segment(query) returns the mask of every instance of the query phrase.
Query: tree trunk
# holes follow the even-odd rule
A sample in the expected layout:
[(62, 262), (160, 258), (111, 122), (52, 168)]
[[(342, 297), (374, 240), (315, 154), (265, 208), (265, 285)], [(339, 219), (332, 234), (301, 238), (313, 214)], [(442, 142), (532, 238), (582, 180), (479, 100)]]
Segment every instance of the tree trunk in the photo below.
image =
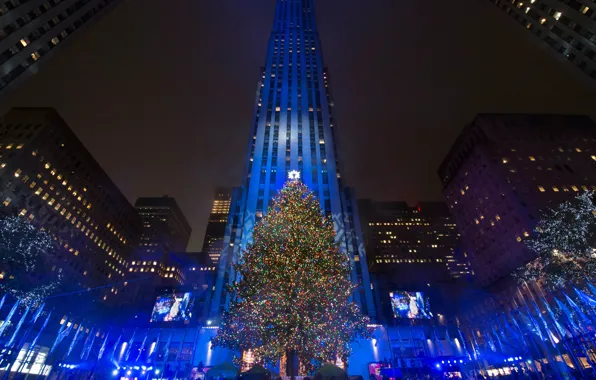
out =
[(293, 378), (298, 375), (299, 366), (298, 357), (296, 354), (296, 352), (292, 350), (288, 350), (286, 353), (286, 375), (292, 378)]

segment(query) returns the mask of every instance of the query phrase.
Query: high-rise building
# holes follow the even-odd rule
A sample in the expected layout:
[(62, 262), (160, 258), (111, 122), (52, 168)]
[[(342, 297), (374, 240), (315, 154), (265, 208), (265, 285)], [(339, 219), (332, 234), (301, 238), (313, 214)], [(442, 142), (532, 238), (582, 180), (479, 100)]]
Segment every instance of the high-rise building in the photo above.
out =
[(76, 34), (117, 4), (120, 0), (49, 0), (43, 1), (11, 0), (2, 2), (0, 6), (0, 63), (1, 67), (0, 78), (0, 94), (4, 93), (10, 88), (14, 87), (25, 78), (37, 72), (41, 64), (49, 59), (53, 54)]
[(462, 249), (470, 259), (475, 279), (479, 285), (486, 286), (506, 277), (515, 270), (535, 257), (534, 253), (524, 246), (524, 239), (530, 236), (545, 207), (553, 207), (583, 191), (595, 189), (596, 181), (596, 124), (587, 116), (541, 115), (507, 115), (484, 114), (477, 116), (473, 122), (465, 128), (452, 147), (439, 169), (439, 175), (443, 183), (443, 192), (461, 235)]
[(430, 283), (450, 282), (450, 280), (470, 276), (469, 266), (466, 259), (458, 256), (459, 235), (454, 221), (445, 203), (439, 202), (420, 202), (416, 207), (411, 207), (405, 202), (381, 202), (368, 200), (358, 200), (358, 203), (370, 273), (388, 273), (395, 277), (405, 286), (424, 285)]
[(140, 244), (141, 250), (148, 252), (158, 252), (167, 253), (175, 251), (181, 252), (186, 250), (190, 238), (191, 228), (186, 218), (182, 212), (174, 198), (166, 196), (160, 197), (148, 197), (138, 198), (134, 205), (142, 219), (143, 227), (142, 236)]
[(176, 287), (184, 285), (186, 281), (186, 261), (179, 258), (172, 253), (185, 251), (190, 238), (191, 228), (175, 199), (167, 196), (160, 197), (148, 197), (138, 198), (135, 204), (136, 209), (141, 218), (143, 228), (139, 245), (135, 249), (129, 270), (130, 277), (134, 279), (128, 286), (126, 294), (119, 298), (123, 308), (128, 306), (132, 310), (149, 310), (155, 299), (155, 293), (161, 287)]
[(121, 283), (128, 271), (132, 252), (138, 243), (141, 231), (141, 221), (136, 211), (56, 111), (50, 108), (14, 108), (5, 115), (0, 124), (0, 196), (3, 214), (16, 214), (31, 221), (34, 225), (47, 231), (55, 238), (58, 246), (53, 259), (51, 270), (62, 274), (64, 287), (70, 289), (89, 289), (94, 298), (108, 300), (118, 289), (117, 284), (112, 288), (104, 285)]
[(203, 254), (207, 254), (213, 262), (217, 263), (221, 254), (230, 207), (232, 194), (232, 189), (226, 188), (218, 188), (216, 191), (206, 230), (206, 231), (203, 243)]
[(592, 79), (596, 79), (596, 5), (593, 1), (583, 0), (490, 0), (496, 5), (538, 38), (545, 46), (549, 46), (552, 52), (563, 61), (569, 62)]
[(278, 0), (273, 28), (270, 38), (265, 65), (261, 73), (247, 154), (247, 160), (242, 187), (234, 189), (223, 248), (221, 255), (212, 310), (213, 316), (218, 315), (228, 304), (230, 295), (225, 292), (225, 285), (236, 278), (232, 264), (236, 261), (241, 251), (251, 242), (253, 227), (263, 216), (272, 198), (285, 183), (288, 172), (296, 170), (300, 173), (301, 179), (319, 198), (323, 212), (332, 216), (340, 249), (348, 254), (352, 262), (352, 281), (360, 285), (353, 297), (365, 313), (374, 318), (375, 313), (356, 203), (351, 189), (346, 188), (341, 174), (336, 147), (337, 124), (332, 115), (333, 103), (329, 89), (330, 83), (329, 74), (324, 66), (312, 0), (300, 0), (290, 1)]

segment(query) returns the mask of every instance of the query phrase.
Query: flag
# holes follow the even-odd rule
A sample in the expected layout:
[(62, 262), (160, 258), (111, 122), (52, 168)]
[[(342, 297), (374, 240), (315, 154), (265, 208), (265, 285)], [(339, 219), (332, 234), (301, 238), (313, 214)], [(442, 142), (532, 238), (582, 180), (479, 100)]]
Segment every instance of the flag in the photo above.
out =
[(6, 298), (6, 294), (5, 294), (0, 301), (0, 310), (1, 310), (5, 302)]
[(115, 353), (120, 342), (122, 337), (122, 335), (121, 333), (113, 347), (113, 349), (110, 357), (110, 361), (112, 362), (114, 361)]
[(585, 315), (581, 309), (570, 297), (565, 294), (564, 294), (567, 301), (570, 304), (577, 316), (580, 321), (580, 324), (590, 324), (591, 322), (589, 318)]
[(555, 301), (561, 312), (565, 315), (570, 327), (571, 327), (573, 335), (574, 334), (582, 333), (580, 328), (577, 324), (572, 316), (572, 313), (570, 309), (563, 302), (556, 298), (555, 297)]
[(102, 357), (105, 350), (109, 335), (111, 334), (109, 333), (107, 333), (105, 337), (101, 347), (100, 348), (98, 355), (98, 359), (99, 361)]
[(5, 346), (10, 347), (12, 346), (27, 316), (30, 309), (30, 308), (31, 307), (27, 306), (26, 310), (17, 324), (15, 329), (10, 339), (5, 345)]
[(36, 312), (33, 316), (31, 322), (32, 323), (34, 324), (40, 316), (45, 306), (45, 303), (43, 303), (37, 310)]
[(586, 284), (590, 290), (590, 291), (594, 297), (595, 295), (596, 297), (596, 287), (589, 282), (586, 281)]
[(18, 307), (20, 302), (20, 300), (17, 300), (15, 304), (13, 306), (5, 320), (0, 326), (0, 337), (2, 336), (6, 328), (10, 322)]
[(59, 330), (56, 338), (54, 342), (50, 351), (51, 354), (54, 350), (61, 342), (66, 336), (68, 336), (74, 325), (75, 324), (71, 321), (69, 326), (68, 318), (66, 318), (61, 326)]
[(43, 330), (44, 330), (48, 323), (50, 319), (52, 312), (50, 311), (47, 316), (41, 328), (36, 336), (32, 342), (29, 347), (29, 350), (32, 350), (36, 344)]
[(65, 357), (68, 357), (78, 342), (81, 335), (81, 331), (83, 331), (84, 327), (83, 329), (82, 323), (76, 331), (75, 335), (72, 340), (68, 350)]
[(134, 343), (134, 338), (136, 334), (136, 329), (135, 329), (128, 343), (124, 360), (127, 361), (128, 361), (133, 343)]
[(83, 350), (82, 348), (80, 358), (83, 360), (87, 360), (88, 358), (91, 347), (92, 346), (96, 335), (95, 330), (95, 328), (92, 328), (85, 341), (83, 345)]
[(148, 333), (150, 331), (147, 331), (145, 336), (142, 342), (140, 347), (139, 352), (135, 361), (139, 361), (141, 357), (147, 339)]
[(543, 301), (550, 316), (556, 328), (556, 329), (563, 338), (567, 336), (569, 333), (558, 321), (558, 319), (550, 307), (548, 303), (544, 299)]
[(159, 346), (160, 339), (161, 333), (161, 328), (158, 333), (158, 335), (156, 341), (154, 345), (152, 345), (152, 348), (149, 353), (147, 359), (151, 358), (153, 354), (157, 349)]
[(442, 345), (438, 337), (436, 332), (436, 328), (433, 328), (433, 330), (435, 342), (437, 349), (437, 356), (443, 356), (444, 354)]
[(173, 333), (174, 332), (172, 332), (169, 337), (164, 348), (164, 364), (167, 360), (169, 352), (169, 348), (170, 346)]
[(580, 300), (584, 303), (589, 307), (592, 308), (596, 308), (596, 298), (594, 298), (590, 296), (584, 292), (574, 287), (574, 289)]

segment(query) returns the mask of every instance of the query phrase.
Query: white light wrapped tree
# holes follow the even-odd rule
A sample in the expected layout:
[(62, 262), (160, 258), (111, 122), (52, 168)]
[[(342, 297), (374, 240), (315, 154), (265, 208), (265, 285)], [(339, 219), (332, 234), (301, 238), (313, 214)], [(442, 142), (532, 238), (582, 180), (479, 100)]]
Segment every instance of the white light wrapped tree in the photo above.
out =
[(596, 275), (596, 252), (595, 248), (596, 238), (596, 206), (593, 192), (583, 192), (570, 201), (563, 202), (555, 208), (546, 210), (536, 227), (533, 236), (525, 242), (527, 247), (537, 253), (538, 257), (520, 269), (516, 276), (522, 281), (540, 281), (549, 288), (559, 288), (570, 282), (576, 283), (585, 279), (592, 281)]
[(48, 233), (40, 230), (24, 219), (17, 216), (5, 216), (0, 218), (0, 265), (4, 275), (0, 282), (0, 290), (10, 294), (21, 300), (22, 304), (35, 307), (42, 303), (44, 299), (51, 294), (59, 287), (60, 277), (48, 269), (46, 264), (50, 262), (50, 257), (54, 248), (54, 241)]

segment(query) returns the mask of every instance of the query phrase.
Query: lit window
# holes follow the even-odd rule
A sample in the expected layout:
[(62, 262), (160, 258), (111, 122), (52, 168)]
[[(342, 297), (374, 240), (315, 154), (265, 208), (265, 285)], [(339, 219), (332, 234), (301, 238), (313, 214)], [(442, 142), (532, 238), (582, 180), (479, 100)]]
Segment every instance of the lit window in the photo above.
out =
[(571, 187), (574, 191), (578, 192), (579, 190), (577, 186), (573, 185), (571, 185)]
[(552, 187), (553, 191), (558, 192), (559, 192), (559, 191), (558, 187), (554, 186)]
[(278, 112), (280, 112), (281, 108), (280, 107), (276, 107), (275, 111)]
[(586, 14), (589, 10), (590, 8), (588, 6), (584, 6), (581, 10), (582, 15), (583, 14)]
[(535, 161), (535, 157), (531, 156), (529, 156), (529, 158), (531, 161)]
[(33, 152), (32, 150), (32, 155), (35, 156), (37, 156), (37, 152), (35, 149)]
[(517, 242), (521, 242), (522, 240), (522, 238), (518, 236), (517, 235), (516, 240)]
[(25, 144), (21, 144), (17, 145), (16, 149), (22, 149), (24, 145)]
[(547, 20), (545, 19), (547, 18), (541, 18), (540, 20), (540, 24), (545, 24)]
[(6, 147), (6, 149), (12, 149), (13, 145), (14, 144), (8, 144)]
[(43, 200), (47, 200), (49, 196), (48, 192), (47, 194), (46, 192), (42, 198)]
[(49, 205), (53, 205), (55, 203), (55, 199), (53, 198), (49, 201), (48, 202)]
[(524, 231), (523, 234), (526, 238), (527, 237), (529, 236), (529, 233), (526, 231)]
[(23, 38), (25, 39), (21, 39), (20, 42), (23, 47), (25, 47), (29, 44), (28, 43), (27, 39)]
[(507, 158), (502, 158), (502, 163), (506, 164), (507, 163), (509, 162), (509, 159)]
[[(55, 38), (52, 38), (51, 42), (55, 45), (59, 43), (59, 39), (57, 37), (53, 37)], [(105, 300), (105, 297), (104, 298)]]
[(39, 59), (40, 58), (40, 54), (37, 52), (35, 52), (31, 54), (31, 58), (35, 60)]
[(9, 197), (7, 197), (4, 202), (3, 201), (4, 206), (8, 206), (11, 202), (11, 198)]
[(539, 185), (538, 184), (538, 188), (540, 192), (544, 192), (546, 191), (544, 187)]
[(46, 163), (44, 167), (46, 168), (44, 169), (49, 169), (51, 167), (50, 163)]
[(19, 214), (20, 216), (24, 216), (27, 212), (27, 211), (26, 209), (22, 209)]
[(497, 221), (500, 221), (501, 219), (499, 215), (496, 215), (495, 218)]
[(562, 13), (560, 12), (555, 12), (553, 16), (556, 20), (559, 20), (562, 15)]

